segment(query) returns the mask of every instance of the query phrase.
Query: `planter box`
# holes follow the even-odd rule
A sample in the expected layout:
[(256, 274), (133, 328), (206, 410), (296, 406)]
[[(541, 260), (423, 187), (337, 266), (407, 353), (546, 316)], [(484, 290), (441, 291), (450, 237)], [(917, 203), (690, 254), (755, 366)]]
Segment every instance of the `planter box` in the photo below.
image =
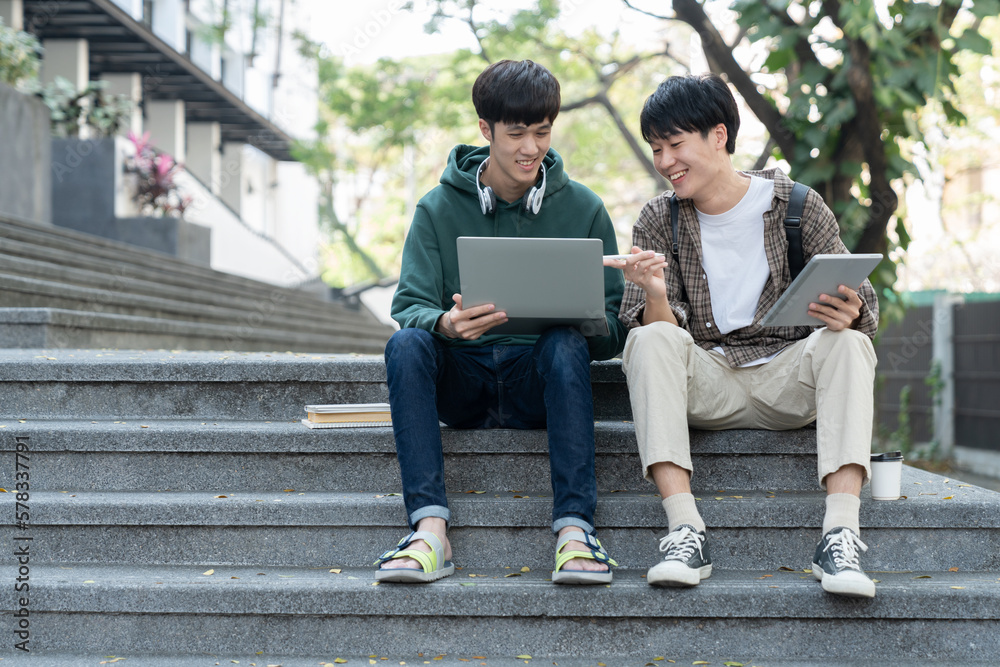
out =
[(51, 135), (49, 110), (40, 100), (27, 96), (0, 82), (0, 136), (2, 143), (0, 150), (0, 174), (3, 180), (0, 186), (0, 213), (19, 219), (44, 224), (51, 224), (51, 198), (49, 166), (51, 162)]
[(211, 261), (211, 228), (176, 218), (137, 217), (135, 218), (117, 218), (112, 221), (112, 235), (106, 237), (141, 247), (166, 253), (185, 260), (209, 266)]
[(94, 140), (84, 140), (77, 138), (52, 138), (52, 220), (56, 225), (172, 255), (185, 260), (210, 266), (212, 229), (176, 218), (134, 217), (135, 209), (131, 202), (124, 172), (125, 142), (120, 139), (106, 138)]

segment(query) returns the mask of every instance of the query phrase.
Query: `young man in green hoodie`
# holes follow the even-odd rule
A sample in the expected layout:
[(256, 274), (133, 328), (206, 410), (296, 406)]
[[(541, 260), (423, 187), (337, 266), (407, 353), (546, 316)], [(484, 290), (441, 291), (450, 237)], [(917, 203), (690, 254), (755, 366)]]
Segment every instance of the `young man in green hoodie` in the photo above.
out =
[(392, 305), (392, 316), (402, 327), (388, 342), (385, 353), (389, 399), (410, 534), (378, 559), (377, 581), (428, 582), (452, 574), (451, 547), (446, 535), (450, 514), (445, 491), (440, 421), (454, 428), (547, 428), (553, 496), (553, 532), (558, 534), (554, 583), (608, 583), (612, 561), (594, 536), (596, 495), (593, 405), (590, 380), (590, 360), (611, 359), (623, 349), (626, 331), (617, 317), (624, 284), (620, 271), (605, 268), (605, 315), (611, 335), (587, 338), (571, 327), (555, 327), (538, 336), (499, 335), (489, 332), (507, 319), (491, 305), (462, 308), (456, 242), (458, 236), (601, 238), (605, 255), (618, 253), (614, 229), (601, 200), (591, 190), (567, 178), (560, 155), (550, 148), (552, 127), (561, 106), (557, 79), (544, 67), (528, 60), (496, 62), (479, 75), (472, 93), (486, 147), (458, 145), (452, 151), (439, 185), (419, 201), (404, 247), (400, 279)]

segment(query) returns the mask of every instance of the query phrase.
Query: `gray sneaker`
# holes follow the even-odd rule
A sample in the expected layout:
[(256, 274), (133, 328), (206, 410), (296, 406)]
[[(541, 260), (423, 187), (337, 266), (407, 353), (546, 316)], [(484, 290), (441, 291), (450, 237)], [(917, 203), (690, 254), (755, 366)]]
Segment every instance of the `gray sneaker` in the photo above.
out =
[(647, 582), (652, 585), (661, 586), (694, 586), (711, 575), (712, 567), (709, 547), (706, 532), (695, 530), (692, 526), (685, 524), (677, 527), (661, 539), (659, 549), (666, 554), (661, 562), (649, 569), (647, 575)]
[(874, 582), (859, 568), (859, 549), (864, 553), (868, 548), (850, 528), (838, 527), (829, 531), (821, 540), (817, 546), (812, 565), (812, 573), (821, 583), (823, 589), (830, 593), (852, 597), (863, 597), (872, 598), (876, 595)]

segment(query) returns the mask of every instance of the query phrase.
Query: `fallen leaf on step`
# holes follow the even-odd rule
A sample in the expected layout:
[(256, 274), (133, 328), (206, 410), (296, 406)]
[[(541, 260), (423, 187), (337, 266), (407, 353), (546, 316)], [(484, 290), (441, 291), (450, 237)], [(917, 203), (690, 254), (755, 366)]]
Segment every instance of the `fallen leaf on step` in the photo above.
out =
[(963, 586), (951, 586), (952, 589), (957, 589), (961, 590), (966, 588)]
[(484, 491), (470, 490), (465, 492), (467, 494), (483, 494), (486, 492)]
[(283, 492), (288, 493), (294, 492), (296, 490), (292, 489), (284, 489)]
[(705, 661), (704, 661), (696, 661), (691, 664), (693, 665), (708, 665), (712, 663)]
[(767, 574), (760, 577), (758, 578), (760, 579), (772, 577), (774, 576), (770, 574)]
[(96, 582), (93, 580), (86, 580), (82, 583), (87, 584), (91, 584)]
[(793, 572), (797, 570), (795, 570), (786, 566), (781, 566), (778, 568), (780, 572), (781, 571)]
[(210, 576), (214, 574), (214, 569), (211, 569), (203, 573), (204, 576)]
[(960, 568), (956, 567), (952, 567), (947, 571), (952, 572), (958, 572)]
[(914, 577), (914, 579), (929, 579), (933, 578), (929, 575), (921, 575)]
[(347, 663), (347, 661), (346, 659), (340, 658), (339, 657), (334, 660), (334, 663), (340, 664)]
[(531, 656), (526, 654), (522, 654), (524, 655), (519, 655), (515, 657), (518, 659), (523, 659), (521, 660), (531, 659)]
[(213, 496), (213, 498), (222, 499), (228, 498), (228, 496), (226, 495), (215, 495), (217, 496)]
[(519, 573), (509, 573), (504, 575), (504, 578), (518, 577), (522, 575)]
[(330, 569), (329, 572), (332, 573), (340, 574), (342, 571), (341, 569), (337, 568), (333, 569)]
[(724, 666), (729, 667), (743, 667), (743, 663), (731, 661), (728, 661), (723, 663)]
[(140, 425), (141, 428), (149, 428), (149, 426), (147, 425)]
[(953, 496), (947, 496), (942, 499), (947, 500), (953, 499)]

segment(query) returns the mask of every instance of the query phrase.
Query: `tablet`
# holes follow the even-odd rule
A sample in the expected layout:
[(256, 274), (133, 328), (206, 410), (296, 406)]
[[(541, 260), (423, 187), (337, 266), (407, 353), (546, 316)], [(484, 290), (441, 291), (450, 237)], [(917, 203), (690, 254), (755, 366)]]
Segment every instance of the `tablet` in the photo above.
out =
[(497, 310), (507, 313), (508, 321), (489, 330), (487, 334), (537, 335), (554, 326), (572, 326), (588, 337), (609, 335), (605, 311), (603, 243), (600, 239), (500, 237), (458, 237), (457, 245), (462, 301), (465, 308), (492, 303)]
[(819, 296), (824, 293), (839, 298), (844, 298), (837, 292), (839, 285), (845, 285), (856, 290), (882, 260), (884, 255), (875, 254), (821, 254), (813, 256), (803, 269), (761, 321), (761, 325), (766, 327), (789, 326), (823, 326), (822, 321), (808, 314), (809, 303), (819, 303)]

